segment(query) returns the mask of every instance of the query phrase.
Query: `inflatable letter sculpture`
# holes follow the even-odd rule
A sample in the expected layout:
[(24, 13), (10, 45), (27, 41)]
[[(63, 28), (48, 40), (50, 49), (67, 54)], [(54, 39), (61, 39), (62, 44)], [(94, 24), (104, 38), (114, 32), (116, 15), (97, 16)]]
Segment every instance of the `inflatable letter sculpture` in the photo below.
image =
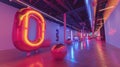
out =
[[(21, 9), (17, 12), (16, 13), (14, 21), (13, 29), (12, 36), (13, 42), (16, 48), (17, 48), (23, 51), (30, 51), (38, 49), (41, 45), (44, 40), (45, 28), (46, 24), (45, 26), (45, 21), (42, 15), (38, 12), (32, 9), (28, 8), (24, 8), (22, 9)], [(29, 30), (30, 18), (34, 18), (37, 22), (36, 25), (37, 23), (36, 37), (34, 41), (31, 41), (28, 36), (29, 32)]]

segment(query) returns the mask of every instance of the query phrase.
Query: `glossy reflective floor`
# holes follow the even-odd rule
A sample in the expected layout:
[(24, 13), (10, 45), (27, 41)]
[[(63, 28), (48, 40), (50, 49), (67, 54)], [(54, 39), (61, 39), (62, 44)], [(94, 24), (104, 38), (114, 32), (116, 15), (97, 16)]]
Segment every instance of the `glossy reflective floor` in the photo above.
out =
[[(51, 55), (50, 50), (50, 48), (43, 48), (36, 54), (33, 52), (32, 54), (34, 55), (27, 57), (25, 55), (25, 53), (21, 52), (19, 52), (15, 54), (11, 55), (11, 53), (10, 52), (5, 55), (0, 55), (0, 67), (120, 67), (120, 49), (114, 47), (101, 41), (100, 41), (93, 39), (91, 40), (87, 40), (79, 42), (73, 42), (73, 44), (71, 45), (67, 45), (68, 52), (67, 55), (64, 60), (54, 60)], [(9, 56), (10, 57), (13, 56), (10, 60)], [(5, 57), (9, 57), (7, 58), (5, 60)], [(4, 52), (3, 54), (5, 54)]]

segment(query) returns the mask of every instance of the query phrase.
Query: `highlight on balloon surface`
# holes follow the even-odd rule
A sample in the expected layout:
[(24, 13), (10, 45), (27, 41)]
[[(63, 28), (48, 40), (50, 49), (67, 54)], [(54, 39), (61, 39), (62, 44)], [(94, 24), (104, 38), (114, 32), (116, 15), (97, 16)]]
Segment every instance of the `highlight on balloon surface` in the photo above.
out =
[(71, 45), (72, 43), (71, 39), (68, 39), (64, 42), (68, 45)]
[(64, 57), (65, 57), (67, 53), (67, 49), (65, 45), (63, 44), (55, 44), (52, 48), (51, 50), (52, 56), (54, 59), (64, 59)]

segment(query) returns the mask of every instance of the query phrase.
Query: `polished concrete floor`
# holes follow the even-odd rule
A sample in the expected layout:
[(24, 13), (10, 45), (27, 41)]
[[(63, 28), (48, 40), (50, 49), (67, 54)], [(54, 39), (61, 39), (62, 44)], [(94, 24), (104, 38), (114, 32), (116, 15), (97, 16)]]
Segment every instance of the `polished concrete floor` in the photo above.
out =
[(0, 52), (0, 67), (120, 67), (120, 49), (118, 48), (116, 48), (110, 45), (105, 43), (105, 42), (93, 39), (91, 40), (87, 40), (79, 42), (73, 42), (73, 44), (71, 45), (67, 45), (67, 48), (68, 52), (64, 60), (54, 60), (52, 57), (50, 50), (50, 48), (41, 48), (37, 54), (36, 55), (33, 51), (32, 53), (32, 56), (26, 57), (25, 53), (15, 50), (10, 50), (15, 52), (5, 51), (7, 52)]

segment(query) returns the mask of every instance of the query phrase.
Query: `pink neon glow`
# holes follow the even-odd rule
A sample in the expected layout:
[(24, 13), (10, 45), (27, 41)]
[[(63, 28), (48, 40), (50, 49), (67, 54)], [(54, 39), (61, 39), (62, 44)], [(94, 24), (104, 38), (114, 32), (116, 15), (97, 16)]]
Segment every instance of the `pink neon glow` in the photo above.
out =
[(64, 44), (66, 40), (66, 12), (64, 15)]

